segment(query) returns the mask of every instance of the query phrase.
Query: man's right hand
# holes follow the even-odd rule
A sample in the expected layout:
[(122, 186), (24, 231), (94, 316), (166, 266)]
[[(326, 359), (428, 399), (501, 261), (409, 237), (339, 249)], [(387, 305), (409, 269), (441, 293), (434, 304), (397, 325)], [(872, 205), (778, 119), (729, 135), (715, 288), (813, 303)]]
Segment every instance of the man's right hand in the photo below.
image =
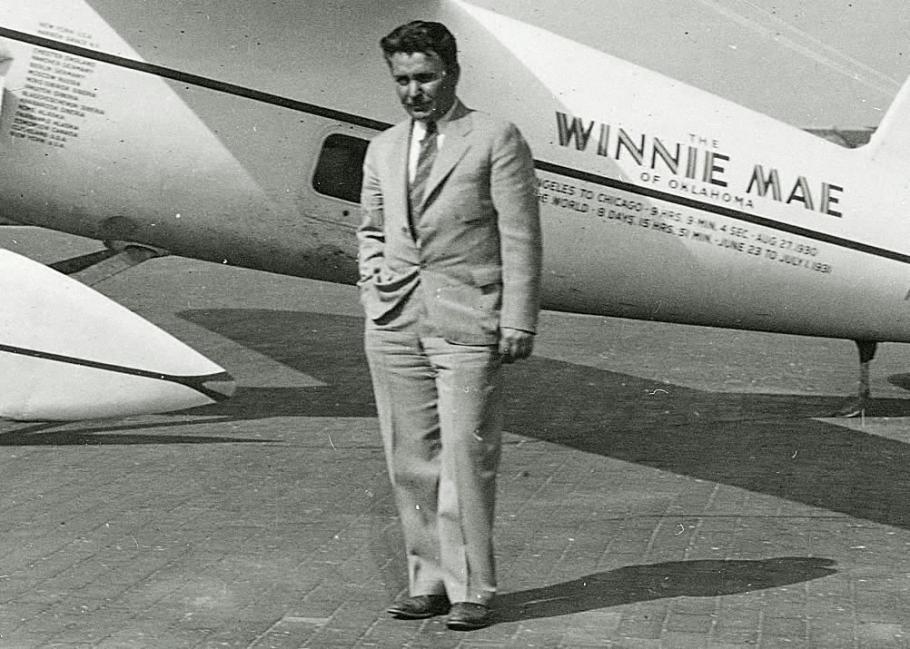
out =
[(534, 339), (533, 333), (522, 330), (503, 327), (500, 332), (499, 351), (502, 357), (504, 363), (509, 363), (529, 357), (533, 351)]

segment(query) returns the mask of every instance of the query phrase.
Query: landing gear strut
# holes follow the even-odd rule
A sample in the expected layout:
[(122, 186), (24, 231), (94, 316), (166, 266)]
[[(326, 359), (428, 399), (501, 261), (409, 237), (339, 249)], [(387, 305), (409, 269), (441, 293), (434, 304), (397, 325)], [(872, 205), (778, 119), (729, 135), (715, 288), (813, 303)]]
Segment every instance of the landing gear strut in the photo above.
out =
[(856, 397), (851, 399), (835, 412), (832, 416), (850, 418), (864, 415), (870, 410), (872, 403), (870, 385), (870, 364), (876, 352), (877, 346), (876, 341), (865, 341), (855, 340), (859, 355), (860, 367), (858, 393)]

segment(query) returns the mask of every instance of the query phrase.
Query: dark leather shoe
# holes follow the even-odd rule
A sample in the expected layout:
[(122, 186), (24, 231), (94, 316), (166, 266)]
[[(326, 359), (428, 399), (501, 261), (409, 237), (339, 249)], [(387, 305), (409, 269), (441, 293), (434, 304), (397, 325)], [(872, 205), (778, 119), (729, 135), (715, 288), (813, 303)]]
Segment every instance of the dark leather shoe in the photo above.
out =
[(419, 596), (412, 596), (400, 599), (393, 603), (387, 610), (388, 613), (397, 618), (402, 619), (421, 619), (443, 614), (449, 611), (450, 603), (446, 595), (421, 595)]
[(475, 603), (463, 602), (459, 602), (452, 605), (447, 621), (447, 625), (449, 629), (467, 631), (482, 628), (490, 625), (493, 619), (491, 610), (488, 606)]

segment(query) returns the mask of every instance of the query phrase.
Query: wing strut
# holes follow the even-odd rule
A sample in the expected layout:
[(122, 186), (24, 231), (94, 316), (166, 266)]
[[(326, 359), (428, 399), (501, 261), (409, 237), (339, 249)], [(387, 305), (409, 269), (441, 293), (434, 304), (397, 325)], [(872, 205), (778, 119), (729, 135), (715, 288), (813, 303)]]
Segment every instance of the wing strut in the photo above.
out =
[(53, 269), (68, 275), (86, 285), (93, 286), (119, 273), (150, 259), (168, 255), (167, 251), (142, 244), (105, 241), (107, 249), (101, 251), (64, 260), (48, 265)]

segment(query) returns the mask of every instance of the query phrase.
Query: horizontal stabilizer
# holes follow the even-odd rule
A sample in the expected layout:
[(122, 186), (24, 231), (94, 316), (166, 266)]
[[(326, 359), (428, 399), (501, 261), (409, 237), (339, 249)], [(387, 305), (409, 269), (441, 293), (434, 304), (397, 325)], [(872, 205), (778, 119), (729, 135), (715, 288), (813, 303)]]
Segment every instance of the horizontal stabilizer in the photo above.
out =
[(890, 157), (901, 159), (907, 159), (910, 154), (910, 79), (908, 79), (901, 88), (872, 137), (866, 149), (868, 154), (873, 158)]
[(177, 410), (209, 404), (229, 397), (235, 389), (234, 379), (219, 366), (149, 322), (92, 289), (44, 265), (6, 250), (0, 250), (0, 292), (4, 297), (4, 307), (0, 316), (0, 417), (21, 420), (68, 420), (113, 417)]

